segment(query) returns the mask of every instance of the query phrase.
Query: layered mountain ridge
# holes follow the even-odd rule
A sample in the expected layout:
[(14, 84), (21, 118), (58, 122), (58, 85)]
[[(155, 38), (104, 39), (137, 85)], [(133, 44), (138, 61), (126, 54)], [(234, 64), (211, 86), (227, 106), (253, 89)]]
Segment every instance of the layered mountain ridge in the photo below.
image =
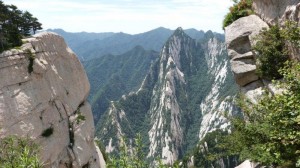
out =
[[(133, 35), (121, 32), (117, 33), (88, 33), (84, 32), (78, 33), (72, 33), (66, 32), (60, 29), (51, 29), (47, 31), (49, 31), (57, 33), (65, 38), (69, 46), (76, 52), (78, 56), (82, 61), (86, 60), (90, 60), (94, 58), (100, 57), (108, 54), (117, 55), (123, 54), (138, 45), (143, 47), (146, 50), (153, 50), (159, 52), (164, 44), (174, 31), (163, 27), (159, 27), (150, 31), (138, 34)], [(189, 35), (195, 39), (201, 39), (204, 35), (204, 31), (199, 31), (195, 29), (186, 29), (185, 32)]]
[(171, 164), (182, 157), (190, 150), (209, 132), (217, 128), (226, 129), (229, 123), (221, 114), (228, 110), (231, 114), (234, 110), (234, 106), (226, 100), (230, 99), (235, 95), (236, 91), (232, 75), (229, 69), (229, 64), (223, 38), (220, 38), (211, 32), (207, 32), (204, 36), (202, 40), (198, 42), (185, 34), (182, 28), (178, 28), (167, 41), (161, 50), (159, 59), (152, 64), (150, 71), (143, 81), (142, 85), (138, 91), (125, 96), (119, 101), (111, 102), (109, 109), (97, 126), (98, 129), (97, 134), (106, 146), (106, 152), (112, 152), (117, 149), (118, 143), (122, 135), (132, 140), (136, 133), (141, 133), (144, 139), (146, 146), (147, 156), (150, 160), (154, 160), (158, 156), (162, 159), (165, 164)]
[[(89, 100), (92, 106), (95, 121), (97, 124), (103, 113), (107, 110), (110, 101), (116, 101), (124, 94), (137, 91), (143, 79), (146, 75), (150, 68), (151, 63), (157, 58), (162, 47), (174, 31), (160, 26), (159, 28), (143, 33), (132, 35), (124, 33), (87, 33), (83, 32), (79, 33), (69, 33), (59, 29), (50, 30), (58, 33), (64, 37), (71, 48), (73, 47), (76, 52), (82, 52), (79, 56), (87, 72), (88, 77), (91, 84), (91, 90)], [(187, 29), (183, 31), (194, 39), (198, 41), (204, 38), (204, 32), (193, 29)], [(209, 31), (211, 35), (214, 35), (220, 39), (224, 39), (223, 35)], [(98, 54), (90, 57), (88, 50), (91, 49)], [(121, 54), (114, 54), (122, 51), (127, 51)], [(79, 50), (78, 46), (84, 47)], [(99, 48), (104, 50), (100, 52)], [(93, 43), (96, 41), (101, 43)], [(93, 45), (86, 45), (89, 43)]]
[(89, 79), (91, 84), (90, 102), (92, 106), (92, 110), (94, 111), (94, 118), (96, 122), (98, 121), (101, 116), (107, 109), (110, 101), (115, 101), (119, 99), (123, 94), (127, 94), (131, 92), (139, 89), (139, 87), (150, 68), (152, 62), (158, 58), (159, 53), (155, 51), (151, 50), (146, 50), (140, 46), (136, 46), (131, 50), (123, 54), (119, 55), (106, 55), (99, 58), (90, 60), (83, 63)]

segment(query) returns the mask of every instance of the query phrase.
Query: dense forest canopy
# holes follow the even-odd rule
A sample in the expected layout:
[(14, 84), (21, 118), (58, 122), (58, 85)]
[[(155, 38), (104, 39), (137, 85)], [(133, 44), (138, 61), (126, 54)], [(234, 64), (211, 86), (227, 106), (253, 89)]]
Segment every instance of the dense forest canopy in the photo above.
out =
[(15, 5), (7, 5), (5, 4), (0, 0), (0, 52), (1, 52), (8, 49), (13, 47), (20, 46), (22, 43), (21, 39), (24, 37), (28, 36), (33, 33), (34, 35), (37, 30), (41, 30), (42, 29), (42, 25), (35, 16), (34, 18), (33, 15), (27, 11), (22, 11), (18, 9)]

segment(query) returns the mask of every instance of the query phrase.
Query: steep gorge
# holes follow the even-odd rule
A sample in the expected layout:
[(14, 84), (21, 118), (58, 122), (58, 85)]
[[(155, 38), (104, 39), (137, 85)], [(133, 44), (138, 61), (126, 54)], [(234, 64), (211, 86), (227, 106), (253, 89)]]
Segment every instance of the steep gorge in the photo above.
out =
[(146, 146), (147, 156), (151, 161), (158, 157), (166, 164), (171, 164), (180, 159), (189, 151), (209, 132), (218, 128), (223, 129), (227, 129), (228, 123), (223, 114), (227, 111), (231, 114), (237, 111), (229, 100), (233, 98), (236, 93), (236, 89), (231, 72), (229, 70), (229, 63), (227, 57), (225, 45), (221, 38), (210, 31), (206, 33), (204, 38), (198, 42), (185, 34), (181, 28), (178, 28), (161, 49), (160, 58), (153, 64), (149, 73), (145, 78), (141, 87), (138, 91), (125, 96), (119, 101), (111, 102), (111, 106), (104, 116), (102, 121), (98, 122), (98, 129), (97, 134), (106, 146), (106, 151), (111, 152), (115, 151), (122, 136), (124, 136), (130, 140), (138, 133), (142, 134)]

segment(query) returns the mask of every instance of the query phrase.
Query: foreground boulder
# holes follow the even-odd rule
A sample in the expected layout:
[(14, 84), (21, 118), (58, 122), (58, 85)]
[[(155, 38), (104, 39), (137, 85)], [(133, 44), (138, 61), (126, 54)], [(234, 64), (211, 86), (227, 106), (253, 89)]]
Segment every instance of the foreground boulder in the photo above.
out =
[(23, 45), (19, 48), (3, 52), (0, 56), (0, 74), (1, 78), (0, 83), (0, 138), (10, 135), (17, 135), (33, 139), (40, 147), (40, 158), (46, 167), (79, 167), (86, 166), (98, 168), (105, 165), (101, 152), (97, 148), (94, 142), (94, 127), (93, 118), (90, 105), (86, 100), (89, 93), (90, 86), (87, 77), (83, 68), (76, 56), (66, 44), (63, 38), (53, 33), (42, 33), (23, 41)]
[(238, 83), (242, 87), (250, 83), (258, 80), (260, 78), (256, 74), (256, 65), (254, 55), (252, 51), (252, 47), (255, 38), (263, 28), (268, 28), (268, 25), (256, 15), (249, 15), (251, 16), (241, 18), (234, 22), (232, 24), (225, 28), (226, 39), (226, 43), (229, 55), (231, 59), (231, 68), (234, 74), (237, 85)]

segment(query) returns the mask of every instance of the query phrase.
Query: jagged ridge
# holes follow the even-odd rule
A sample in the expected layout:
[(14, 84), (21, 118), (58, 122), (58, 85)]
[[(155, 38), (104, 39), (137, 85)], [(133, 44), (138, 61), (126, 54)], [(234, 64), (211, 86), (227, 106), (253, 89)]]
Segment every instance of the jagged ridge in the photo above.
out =
[[(117, 102), (112, 102), (104, 120), (99, 126), (97, 133), (102, 139), (107, 146), (107, 151), (110, 152), (117, 146), (119, 137), (124, 135), (129, 139), (133, 138), (136, 133), (141, 132), (147, 145), (147, 151), (148, 157), (151, 161), (158, 156), (163, 159), (164, 163), (171, 164), (182, 157), (186, 152), (198, 143), (199, 139), (208, 132), (217, 128), (226, 128), (227, 121), (223, 118), (217, 119), (221, 116), (222, 110), (232, 110), (232, 105), (225, 102), (225, 97), (229, 98), (235, 94), (235, 86), (231, 74), (228, 70), (228, 63), (227, 56), (224, 44), (217, 36), (209, 32), (202, 41), (197, 42), (185, 34), (181, 28), (178, 28), (168, 40), (162, 49), (159, 60), (153, 64), (150, 72), (147, 76), (138, 92), (127, 95)], [(145, 103), (144, 107), (141, 103)]]

